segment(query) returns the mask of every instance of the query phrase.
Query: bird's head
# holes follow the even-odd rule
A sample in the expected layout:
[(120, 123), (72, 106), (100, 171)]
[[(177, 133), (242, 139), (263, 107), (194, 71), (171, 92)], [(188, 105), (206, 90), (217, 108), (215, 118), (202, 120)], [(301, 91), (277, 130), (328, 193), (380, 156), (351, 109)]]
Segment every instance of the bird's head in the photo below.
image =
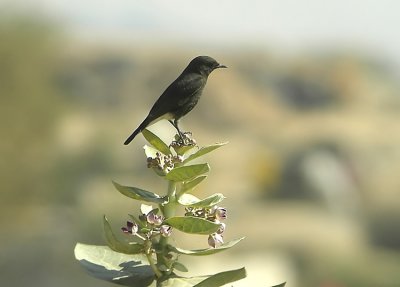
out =
[(199, 73), (203, 75), (207, 76), (214, 70), (220, 68), (228, 68), (224, 65), (219, 64), (216, 60), (208, 56), (198, 56), (191, 61), (186, 69), (190, 71)]

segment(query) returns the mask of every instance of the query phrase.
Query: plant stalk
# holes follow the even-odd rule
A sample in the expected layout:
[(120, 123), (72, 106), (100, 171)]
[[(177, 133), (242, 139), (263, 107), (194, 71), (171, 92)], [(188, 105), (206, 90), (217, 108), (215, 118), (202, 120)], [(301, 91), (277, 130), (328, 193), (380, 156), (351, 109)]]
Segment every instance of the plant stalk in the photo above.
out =
[[(176, 182), (172, 181), (169, 181), (168, 185), (168, 189), (167, 193), (168, 197), (168, 203), (161, 207), (162, 213), (163, 211), (163, 216), (167, 219), (175, 215), (176, 205), (177, 205), (176, 198)], [(166, 259), (168, 252), (167, 248), (168, 242), (168, 237), (161, 236), (159, 240), (159, 244), (160, 252), (157, 252), (157, 263), (160, 264), (165, 265), (167, 268), (169, 264), (168, 264)]]
[(147, 252), (145, 253), (148, 261), (151, 267), (157, 278), (160, 278), (162, 275), (161, 271), (158, 269), (152, 257), (151, 253)]

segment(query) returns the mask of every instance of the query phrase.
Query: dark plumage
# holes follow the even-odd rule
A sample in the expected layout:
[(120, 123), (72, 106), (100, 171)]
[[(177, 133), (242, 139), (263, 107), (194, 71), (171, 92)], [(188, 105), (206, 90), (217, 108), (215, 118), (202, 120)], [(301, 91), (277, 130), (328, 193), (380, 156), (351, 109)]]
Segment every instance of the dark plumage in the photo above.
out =
[(177, 130), (180, 135), (182, 134), (178, 126), (178, 121), (195, 107), (201, 95), (210, 73), (217, 68), (226, 68), (226, 66), (220, 64), (212, 58), (207, 56), (199, 56), (194, 58), (175, 81), (171, 83), (154, 104), (146, 118), (132, 134), (128, 138), (124, 143), (126, 145), (130, 143), (138, 133), (139, 133), (148, 126), (162, 119), (167, 119)]

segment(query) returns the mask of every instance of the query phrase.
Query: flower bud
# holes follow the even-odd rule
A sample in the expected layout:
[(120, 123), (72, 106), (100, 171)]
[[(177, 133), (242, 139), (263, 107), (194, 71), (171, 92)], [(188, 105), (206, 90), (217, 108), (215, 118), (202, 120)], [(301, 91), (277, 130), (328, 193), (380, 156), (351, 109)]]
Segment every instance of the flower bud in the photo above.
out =
[(127, 226), (121, 228), (123, 232), (128, 234), (135, 235), (137, 234), (139, 228), (137, 224), (135, 222), (127, 221)]
[(223, 220), (227, 218), (227, 212), (226, 208), (220, 207), (216, 207), (214, 213), (214, 217), (215, 215), (216, 220), (221, 221), (219, 220)]
[(157, 215), (152, 211), (148, 213), (146, 217), (148, 223), (155, 225), (161, 225), (164, 219), (161, 215)]
[(210, 235), (209, 235), (208, 239), (208, 243), (211, 247), (215, 248), (221, 244), (223, 244), (223, 238), (221, 234), (214, 233)]
[(162, 225), (160, 228), (160, 232), (162, 236), (167, 237), (169, 237), (172, 233), (172, 227), (168, 225)]
[(221, 234), (225, 231), (226, 227), (226, 224), (224, 223), (220, 223), (220, 227), (216, 232), (217, 234)]

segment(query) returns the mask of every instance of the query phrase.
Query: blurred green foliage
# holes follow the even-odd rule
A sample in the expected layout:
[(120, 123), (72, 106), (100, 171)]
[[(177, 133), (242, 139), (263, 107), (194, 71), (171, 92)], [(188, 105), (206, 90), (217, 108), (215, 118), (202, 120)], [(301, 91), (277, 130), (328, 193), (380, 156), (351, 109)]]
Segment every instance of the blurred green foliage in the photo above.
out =
[(62, 99), (58, 94), (52, 82), (52, 75), (57, 67), (56, 31), (50, 29), (48, 23), (42, 23), (37, 20), (23, 18), (17, 19), (6, 17), (1, 17), (0, 22), (0, 121), (2, 136), (0, 143), (1, 156), (0, 179), (4, 190), (11, 191), (1, 193), (2, 201), (19, 201), (22, 197), (29, 201), (42, 201), (51, 190), (45, 182), (37, 180), (47, 174), (51, 166), (54, 153), (50, 148), (51, 138), (62, 108)]

